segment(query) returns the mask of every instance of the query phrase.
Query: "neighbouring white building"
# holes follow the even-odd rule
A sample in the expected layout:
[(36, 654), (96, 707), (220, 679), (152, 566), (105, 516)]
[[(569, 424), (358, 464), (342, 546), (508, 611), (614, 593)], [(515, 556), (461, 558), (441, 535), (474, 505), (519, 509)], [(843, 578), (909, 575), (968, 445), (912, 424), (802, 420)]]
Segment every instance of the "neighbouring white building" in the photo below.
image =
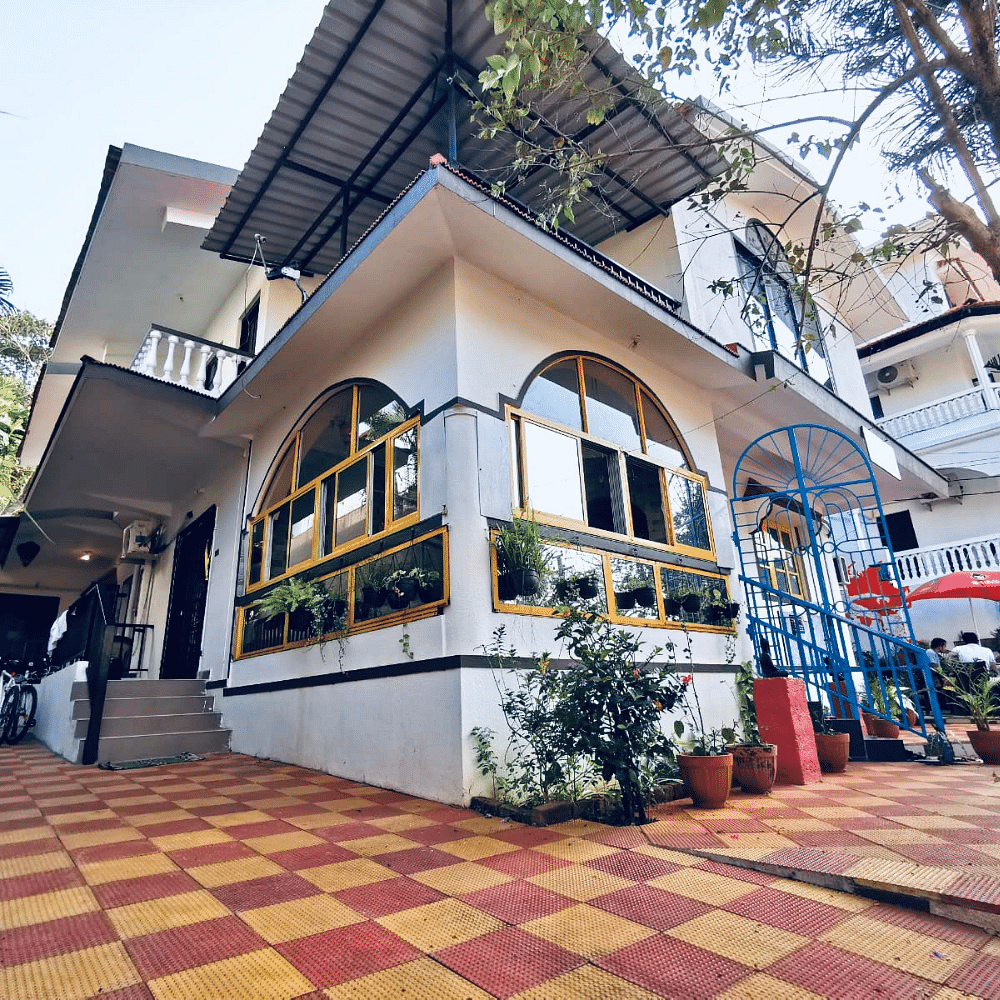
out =
[[(656, 644), (689, 635), (707, 709), (720, 724), (732, 719), (731, 658), (752, 655), (730, 604), (743, 604), (729, 500), (766, 490), (737, 467), (758, 439), (788, 425), (816, 425), (874, 466), (884, 503), (951, 495), (946, 475), (882, 432), (872, 418), (866, 381), (850, 336), (821, 339), (805, 354), (775, 226), (810, 182), (776, 159), (762, 164), (756, 190), (703, 209), (686, 200), (722, 168), (713, 147), (685, 114), (666, 108), (651, 120), (628, 98), (629, 71), (614, 53), (602, 51), (598, 67), (621, 82), (622, 101), (597, 130), (566, 116), (563, 126), (622, 153), (570, 230), (548, 231), (534, 217), (547, 179), (542, 170), (497, 195), (490, 183), (509, 158), (510, 136), (485, 144), (455, 105), (499, 42), (473, 0), (390, 0), (378, 5), (333, 1), (242, 173), (130, 146), (110, 150), (90, 231), (72, 277), (24, 445), (24, 462), (38, 466), (22, 515), (8, 533), (0, 590), (56, 595), (69, 615), (63, 651), (92, 666), (47, 677), (38, 734), (71, 760), (124, 759), (224, 745), (447, 801), (463, 800), (479, 787), (469, 729), (500, 722), (496, 688), (483, 649), (499, 625), (523, 654), (552, 648), (559, 580), (589, 574), (597, 584), (592, 606)], [(834, 565), (809, 567), (788, 501), (759, 521), (756, 575), (798, 607), (817, 602)], [(558, 570), (533, 597), (503, 591), (490, 550), (491, 532), (533, 511)], [(323, 582), (337, 601), (338, 631), (319, 644), (299, 615), (262, 619), (255, 609), (266, 594), (288, 579)], [(894, 300), (859, 277), (860, 289), (818, 298), (821, 312), (860, 337), (864, 302)], [(421, 569), (422, 589), (390, 599), (383, 578)], [(737, 277), (757, 312), (709, 290), (719, 276)], [(145, 684), (147, 724), (124, 716), (125, 687)], [(151, 680), (97, 683), (97, 663)]]

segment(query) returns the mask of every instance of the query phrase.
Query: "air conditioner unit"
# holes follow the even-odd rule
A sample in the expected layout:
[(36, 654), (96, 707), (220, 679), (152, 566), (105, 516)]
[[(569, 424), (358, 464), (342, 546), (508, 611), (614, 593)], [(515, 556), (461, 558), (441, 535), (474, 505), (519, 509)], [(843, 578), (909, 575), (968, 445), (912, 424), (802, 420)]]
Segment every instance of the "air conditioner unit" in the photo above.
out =
[(134, 521), (126, 527), (123, 534), (122, 559), (133, 561), (137, 559), (146, 559), (153, 558), (153, 544), (159, 525), (153, 521)]
[(911, 361), (902, 361), (895, 364), (888, 365), (877, 370), (875, 374), (875, 382), (879, 388), (888, 389), (895, 388), (904, 384), (912, 386), (916, 378), (916, 373)]

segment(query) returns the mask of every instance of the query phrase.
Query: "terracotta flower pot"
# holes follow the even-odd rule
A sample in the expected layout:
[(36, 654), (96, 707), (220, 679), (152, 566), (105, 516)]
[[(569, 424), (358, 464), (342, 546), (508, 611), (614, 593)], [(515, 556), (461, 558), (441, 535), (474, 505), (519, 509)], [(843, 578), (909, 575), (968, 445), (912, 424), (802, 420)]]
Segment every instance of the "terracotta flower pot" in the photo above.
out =
[(899, 726), (894, 723), (876, 716), (872, 716), (869, 722), (869, 731), (871, 735), (877, 737), (894, 739), (899, 737)]
[(815, 738), (818, 760), (822, 771), (828, 773), (840, 773), (846, 770), (849, 759), (850, 747), (850, 734), (845, 732), (828, 734), (816, 733)]
[(712, 756), (678, 755), (677, 760), (686, 791), (692, 799), (696, 808), (714, 809), (722, 807), (728, 798), (732, 784), (733, 770), (733, 755), (729, 753)]
[(772, 745), (768, 747), (735, 745), (731, 748), (734, 760), (733, 769), (733, 778), (745, 792), (756, 794), (764, 794), (770, 791), (776, 779), (776, 747)]
[(977, 755), (986, 765), (1000, 765), (1000, 730), (977, 730), (967, 730), (967, 736)]

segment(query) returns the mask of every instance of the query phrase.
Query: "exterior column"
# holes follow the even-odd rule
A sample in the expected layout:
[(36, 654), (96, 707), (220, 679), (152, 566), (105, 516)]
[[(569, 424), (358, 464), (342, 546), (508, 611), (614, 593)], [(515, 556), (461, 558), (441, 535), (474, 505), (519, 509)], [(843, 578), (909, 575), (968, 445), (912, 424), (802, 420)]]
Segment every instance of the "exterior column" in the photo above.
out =
[(987, 409), (1000, 409), (1000, 400), (996, 392), (992, 391), (992, 386), (977, 339), (976, 330), (970, 330), (963, 334), (967, 350)]

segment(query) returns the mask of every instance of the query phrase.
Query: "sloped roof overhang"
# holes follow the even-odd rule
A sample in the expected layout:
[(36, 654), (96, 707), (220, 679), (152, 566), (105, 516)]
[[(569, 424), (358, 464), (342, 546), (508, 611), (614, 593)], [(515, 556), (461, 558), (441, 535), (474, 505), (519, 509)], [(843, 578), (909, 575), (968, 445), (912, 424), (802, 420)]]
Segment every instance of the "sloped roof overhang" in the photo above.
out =
[[(748, 351), (724, 345), (683, 319), (668, 296), (608, 258), (568, 236), (544, 230), (529, 212), (490, 193), (487, 185), (442, 164), (429, 170), (406, 190), (219, 400), (219, 415), (204, 433), (231, 436), (253, 433), (282, 409), (304, 405), (296, 397), (300, 371), (320, 357), (345, 352), (378, 322), (379, 316), (411, 293), (448, 260), (461, 259), (527, 293), (537, 301), (626, 347), (631, 345), (686, 380), (695, 392), (707, 393), (718, 416), (716, 427), (724, 452), (737, 454), (761, 433), (791, 423), (830, 423), (861, 442), (863, 426), (885, 439), (872, 422), (780, 356), (774, 356), (775, 379), (765, 384), (755, 381)], [(932, 467), (893, 443), (904, 479), (880, 481), (885, 499), (934, 492), (947, 495), (947, 483)]]
[[(254, 259), (256, 234), (264, 235), (268, 264), (291, 264), (311, 273), (327, 273), (436, 152), (445, 153), (455, 163), (491, 181), (507, 178), (519, 137), (505, 131), (488, 141), (479, 139), (469, 114), (468, 93), (478, 93), (478, 76), (490, 55), (503, 51), (503, 39), (496, 36), (480, 0), (332, 0), (203, 247), (242, 262)], [(569, 228), (589, 245), (660, 214), (725, 168), (711, 143), (676, 109), (664, 103), (654, 113), (633, 98), (641, 82), (610, 43), (595, 34), (589, 44), (592, 59), (586, 70), (590, 86), (612, 86), (617, 102), (603, 124), (587, 124), (583, 98), (548, 97), (537, 105), (549, 134), (569, 135), (606, 156), (603, 172)], [(556, 181), (550, 168), (540, 168), (507, 184), (508, 193), (537, 212), (545, 207), (545, 190)]]

